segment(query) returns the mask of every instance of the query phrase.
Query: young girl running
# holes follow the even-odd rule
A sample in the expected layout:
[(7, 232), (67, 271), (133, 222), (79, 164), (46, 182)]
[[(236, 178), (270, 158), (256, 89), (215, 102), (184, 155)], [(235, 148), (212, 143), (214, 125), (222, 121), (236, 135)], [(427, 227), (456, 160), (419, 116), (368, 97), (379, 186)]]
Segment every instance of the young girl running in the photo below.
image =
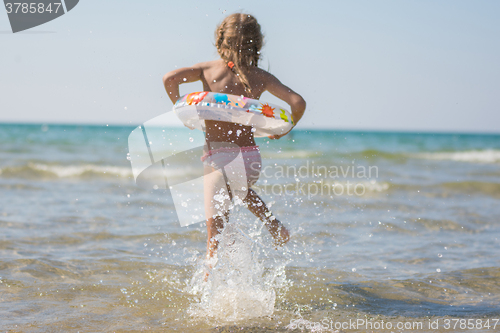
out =
[[(201, 80), (203, 84), (204, 91), (224, 93), (243, 96), (254, 99), (258, 99), (264, 91), (268, 91), (290, 105), (294, 122), (297, 125), (305, 110), (306, 104), (302, 97), (283, 84), (274, 76), (258, 67), (263, 38), (260, 27), (256, 19), (252, 15), (238, 13), (226, 17), (217, 29), (215, 34), (217, 51), (222, 59), (201, 63), (169, 72), (163, 78), (164, 85), (169, 97), (174, 104), (179, 98), (179, 84)], [(278, 245), (284, 245), (289, 239), (289, 231), (271, 214), (266, 205), (251, 187), (259, 177), (261, 166), (260, 152), (255, 143), (252, 127), (234, 123), (210, 120), (205, 120), (205, 136), (207, 149), (202, 159), (209, 172), (214, 171), (217, 164), (224, 160), (224, 156), (220, 153), (229, 149), (215, 149), (215, 147), (224, 147), (225, 143), (231, 146), (237, 145), (237, 149), (242, 153), (245, 169), (248, 193), (243, 201), (250, 211), (263, 222)], [(229, 216), (229, 211), (221, 211), (214, 198), (221, 190), (212, 182), (205, 180), (205, 209), (207, 218), (206, 222), (208, 234), (207, 247), (207, 259), (212, 258), (217, 250), (218, 242), (215, 237), (222, 229)], [(271, 139), (279, 139), (288, 133), (270, 136)]]

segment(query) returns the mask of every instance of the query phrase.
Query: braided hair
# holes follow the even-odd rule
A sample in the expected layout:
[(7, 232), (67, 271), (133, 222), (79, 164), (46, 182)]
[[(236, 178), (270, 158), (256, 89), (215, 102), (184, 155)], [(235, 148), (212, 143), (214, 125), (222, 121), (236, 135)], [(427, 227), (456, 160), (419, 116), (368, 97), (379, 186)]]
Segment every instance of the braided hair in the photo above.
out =
[(238, 76), (246, 91), (251, 92), (251, 88), (248, 80), (245, 74), (251, 66), (257, 67), (260, 56), (260, 52), (263, 42), (263, 37), (260, 26), (257, 21), (252, 15), (240, 13), (236, 13), (225, 18), (216, 30), (215, 35), (217, 52), (226, 63), (233, 63), (232, 69)]

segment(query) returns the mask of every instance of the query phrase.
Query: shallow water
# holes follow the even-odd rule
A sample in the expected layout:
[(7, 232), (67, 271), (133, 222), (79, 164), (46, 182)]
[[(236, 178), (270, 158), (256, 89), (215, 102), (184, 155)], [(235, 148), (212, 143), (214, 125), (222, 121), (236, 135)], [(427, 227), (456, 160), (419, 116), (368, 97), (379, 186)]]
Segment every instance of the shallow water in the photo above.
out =
[[(142, 331), (219, 332), (239, 331), (284, 332), (301, 331), (332, 331), (350, 320), (371, 320), (371, 326), (344, 327), (343, 331), (403, 331), (377, 327), (382, 321), (415, 325), (413, 331), (460, 332), (461, 319), (474, 319), (475, 327), (463, 331), (493, 331), (494, 319), (500, 317), (499, 203), (500, 199), (500, 136), (480, 135), (339, 132), (329, 131), (298, 131), (286, 139), (275, 141), (259, 140), (266, 170), (255, 187), (277, 216), (291, 228), (292, 241), (276, 251), (266, 230), (247, 210), (236, 209), (222, 239), (218, 260), (207, 283), (203, 282), (206, 230), (202, 223), (181, 228), (176, 219), (171, 198), (165, 192), (145, 190), (135, 185), (127, 155), (127, 138), (133, 127), (0, 124), (0, 291), (0, 329), (15, 331)], [(168, 129), (167, 133), (181, 142), (194, 134), (184, 129)], [(193, 171), (186, 167), (178, 169), (181, 177)], [(490, 329), (481, 328), (489, 318)], [(438, 320), (438, 329), (428, 326)]]

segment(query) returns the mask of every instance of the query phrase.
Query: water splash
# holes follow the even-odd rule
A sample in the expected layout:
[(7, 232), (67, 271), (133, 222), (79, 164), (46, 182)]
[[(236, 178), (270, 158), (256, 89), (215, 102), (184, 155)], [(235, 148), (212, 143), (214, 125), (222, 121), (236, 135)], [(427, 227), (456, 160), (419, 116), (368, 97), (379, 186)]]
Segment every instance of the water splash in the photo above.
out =
[[(228, 223), (222, 233), (218, 235), (219, 245), (217, 257), (210, 262), (201, 262), (188, 287), (190, 293), (198, 295), (198, 302), (191, 305), (188, 313), (196, 318), (211, 318), (219, 321), (232, 322), (252, 318), (272, 315), (279, 292), (284, 290), (289, 282), (286, 278), (285, 271), (287, 259), (262, 241), (261, 232), (262, 224), (256, 224), (251, 237), (240, 228), (241, 218), (234, 222)], [(204, 282), (203, 277), (208, 270), (209, 274), (208, 280)]]

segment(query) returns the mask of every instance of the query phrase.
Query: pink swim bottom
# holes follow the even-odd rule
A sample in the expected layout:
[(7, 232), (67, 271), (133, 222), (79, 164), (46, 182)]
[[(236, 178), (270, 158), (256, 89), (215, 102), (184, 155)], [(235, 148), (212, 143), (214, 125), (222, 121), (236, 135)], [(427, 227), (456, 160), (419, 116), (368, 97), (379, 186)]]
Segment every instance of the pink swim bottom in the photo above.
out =
[(258, 146), (250, 146), (248, 147), (237, 147), (213, 149), (205, 153), (201, 158), (206, 168), (204, 179), (205, 212), (207, 218), (222, 216), (227, 213), (233, 204), (243, 204), (250, 187), (255, 184), (260, 175), (261, 165), (261, 158)]
[(245, 173), (249, 187), (255, 184), (259, 177), (262, 165), (260, 151), (258, 146), (246, 146), (248, 147), (223, 148), (215, 149), (205, 153), (201, 158), (202, 162), (206, 165), (216, 169), (222, 169), (234, 160), (238, 156), (240, 152), (244, 163)]

